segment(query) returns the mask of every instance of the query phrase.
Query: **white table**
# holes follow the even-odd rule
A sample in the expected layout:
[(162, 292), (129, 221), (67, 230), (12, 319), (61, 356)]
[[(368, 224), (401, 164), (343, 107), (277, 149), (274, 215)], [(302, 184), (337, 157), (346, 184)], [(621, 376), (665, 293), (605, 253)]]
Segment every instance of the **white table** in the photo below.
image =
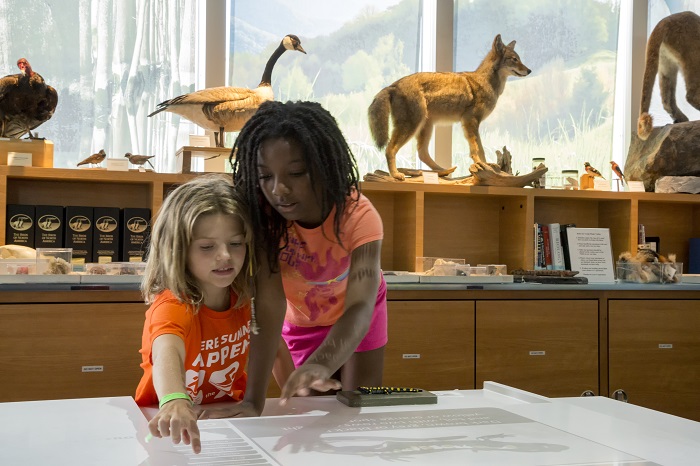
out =
[(140, 410), (129, 397), (0, 403), (0, 466), (50, 465), (149, 466), (209, 464), (224, 465), (253, 465), (318, 466), (411, 464), (430, 465), (613, 465), (700, 465), (700, 423), (600, 397), (550, 399), (487, 381), (483, 390), (449, 391), (438, 392), (438, 405), (348, 408), (331, 397), (294, 398), (286, 407), (280, 407), (274, 399), (269, 400), (262, 418), (199, 421), (203, 444), (201, 455), (193, 455), (189, 446), (173, 446), (169, 439), (155, 439), (146, 445), (147, 418), (154, 410)]

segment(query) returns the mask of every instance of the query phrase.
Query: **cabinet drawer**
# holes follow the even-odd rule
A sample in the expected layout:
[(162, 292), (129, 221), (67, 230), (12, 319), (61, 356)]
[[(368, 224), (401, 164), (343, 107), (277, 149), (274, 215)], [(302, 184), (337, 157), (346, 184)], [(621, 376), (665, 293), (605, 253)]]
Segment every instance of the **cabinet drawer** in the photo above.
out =
[(610, 396), (617, 390), (624, 390), (630, 403), (700, 421), (700, 308), (695, 300), (609, 300), (609, 380)]
[(140, 367), (141, 357), (139, 353), (144, 317), (147, 307), (141, 303), (101, 303), (97, 304), (64, 304), (0, 305), (0, 353), (4, 359), (0, 369), (0, 379), (5, 381), (0, 388), (0, 401), (15, 401), (114, 396), (133, 396), (142, 372)]
[(388, 333), (389, 339), (385, 352), (384, 385), (417, 387), (429, 390), (464, 389), (474, 389), (474, 301), (388, 301)]
[(525, 301), (476, 301), (476, 387), (481, 389), (484, 381), (494, 381), (549, 397), (578, 396), (588, 389), (597, 394), (599, 390), (598, 369), (598, 300), (529, 300)]

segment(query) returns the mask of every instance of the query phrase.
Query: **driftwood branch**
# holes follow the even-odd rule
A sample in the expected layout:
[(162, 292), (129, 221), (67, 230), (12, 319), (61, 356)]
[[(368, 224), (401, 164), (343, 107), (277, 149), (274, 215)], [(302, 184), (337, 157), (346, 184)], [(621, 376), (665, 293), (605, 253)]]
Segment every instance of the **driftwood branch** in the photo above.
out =
[(398, 171), (409, 177), (423, 176), (422, 175), (423, 172), (436, 172), (439, 177), (445, 177), (449, 175), (455, 171), (457, 167), (454, 166), (448, 169), (438, 170), (427, 170), (408, 168), (397, 168)]
[[(469, 171), (473, 174), (466, 177), (453, 179), (441, 177), (439, 179), (439, 184), (496, 186), (515, 187), (522, 187), (531, 185), (533, 181), (543, 176), (548, 170), (542, 163), (531, 173), (525, 175), (515, 176), (502, 171), (497, 164), (478, 163), (471, 166)], [(364, 181), (391, 182), (398, 182), (389, 173), (381, 170), (377, 170), (364, 176)], [(411, 176), (400, 182), (406, 182), (423, 183), (422, 171), (417, 169), (410, 169)], [(403, 172), (404, 169), (398, 169)]]
[(532, 172), (528, 174), (518, 176), (509, 174), (501, 170), (498, 165), (479, 162), (471, 165), (469, 170), (474, 179), (473, 185), (503, 186), (512, 187), (522, 187), (531, 185), (532, 182), (542, 177), (548, 170), (542, 163)]

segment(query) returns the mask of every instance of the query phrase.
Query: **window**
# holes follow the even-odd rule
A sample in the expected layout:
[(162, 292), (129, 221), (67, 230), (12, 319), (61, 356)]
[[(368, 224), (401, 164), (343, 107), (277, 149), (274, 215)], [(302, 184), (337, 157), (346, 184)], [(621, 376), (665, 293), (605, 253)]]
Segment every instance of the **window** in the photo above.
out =
[[(17, 74), (16, 60), (24, 56), (59, 94), (59, 105), (53, 118), (36, 130), (55, 143), (54, 166), (74, 168), (78, 161), (103, 147), (109, 156), (120, 157), (126, 152), (156, 155), (157, 172), (176, 172), (175, 151), (187, 143), (187, 134), (202, 132), (201, 128), (167, 111), (148, 118), (160, 102), (204, 87), (203, 69), (213, 73), (201, 54), (204, 10), (220, 8), (219, 3), (190, 0), (90, 0), (76, 1), (0, 0), (0, 74)], [(623, 112), (636, 122), (638, 102), (615, 105), (616, 95), (629, 94), (631, 78), (616, 69), (619, 53), (618, 32), (630, 14), (629, 2), (617, 0), (454, 0), (453, 70), (475, 70), (498, 32), (506, 43), (516, 39), (516, 50), (533, 73), (526, 78), (510, 78), (494, 112), (481, 124), (481, 134), (488, 161), (495, 161), (495, 151), (506, 145), (513, 155), (513, 168), (522, 173), (531, 170), (531, 159), (543, 155), (552, 175), (572, 167), (582, 172), (583, 161), (589, 161), (606, 175), (614, 152), (619, 163), (628, 149), (614, 126)], [(428, 55), (433, 52), (434, 17), (428, 14), (438, 0), (265, 0), (228, 0), (228, 37), (219, 39), (229, 45), (228, 64), (219, 82), (234, 86), (257, 87), (268, 57), (286, 33), (298, 34), (308, 55), (288, 52), (277, 62), (271, 78), (276, 100), (310, 99), (322, 103), (338, 120), (358, 160), (360, 174), (386, 168), (385, 154), (374, 146), (367, 123), (367, 109), (375, 94), (393, 81), (416, 71), (430, 70)], [(699, 1), (649, 0), (649, 32), (662, 16), (685, 9), (700, 10)], [(471, 161), (460, 125), (452, 126), (453, 159), (459, 174), (467, 174)], [(416, 166), (414, 141), (399, 151), (398, 166)], [(653, 93), (652, 110), (657, 125), (668, 123), (668, 115), (661, 109), (657, 90)], [(678, 103), (692, 120), (700, 115), (685, 102), (683, 82), (679, 80)], [(635, 8), (648, 4), (634, 1)], [(228, 147), (235, 135), (228, 135)]]
[[(455, 10), (454, 54), (456, 71), (474, 71), (490, 48), (494, 37), (500, 33), (505, 44), (516, 40), (515, 50), (532, 73), (526, 78), (510, 77), (493, 113), (481, 124), (480, 134), (488, 162), (496, 162), (495, 151), (506, 146), (513, 156), (513, 171), (523, 174), (532, 171), (532, 158), (544, 157), (550, 175), (559, 177), (550, 179), (558, 183), (562, 170), (577, 169), (582, 175), (584, 162), (588, 161), (605, 174), (609, 173), (613, 139), (613, 115), (619, 11), (619, 2), (599, 0), (551, 0), (514, 2), (506, 0), (457, 0)], [(470, 165), (469, 148), (458, 124), (453, 130), (453, 163), (458, 166), (457, 174), (467, 174)]]
[[(279, 0), (263, 2), (256, 0), (235, 0), (231, 5), (231, 54), (230, 85), (254, 88), (258, 85), (265, 65), (271, 53), (285, 35), (290, 33), (298, 35), (308, 55), (291, 52), (285, 53), (276, 64), (272, 76), (272, 85), (276, 100), (312, 100), (321, 103), (338, 121), (358, 162), (360, 175), (379, 169), (386, 169), (385, 155), (374, 146), (367, 123), (367, 109), (377, 91), (399, 78), (418, 70), (420, 33), (421, 3), (417, 0), (380, 0), (350, 2), (346, 0)], [(399, 166), (411, 166), (415, 165), (413, 151), (408, 144), (399, 154)]]
[(54, 166), (75, 168), (78, 161), (103, 148), (110, 157), (121, 157), (127, 152), (156, 156), (156, 171), (174, 171), (174, 154), (177, 147), (183, 145), (194, 126), (184, 120), (182, 129), (179, 118), (169, 114), (148, 118), (158, 103), (181, 94), (193, 91), (195, 86), (197, 31), (197, 9), (195, 0), (94, 0), (86, 1), (58, 0), (51, 2), (35, 0), (0, 0), (0, 55), (3, 75), (19, 73), (14, 63), (21, 57), (26, 57), (35, 71), (57, 90), (59, 101), (53, 118), (36, 129), (38, 135), (54, 141)]

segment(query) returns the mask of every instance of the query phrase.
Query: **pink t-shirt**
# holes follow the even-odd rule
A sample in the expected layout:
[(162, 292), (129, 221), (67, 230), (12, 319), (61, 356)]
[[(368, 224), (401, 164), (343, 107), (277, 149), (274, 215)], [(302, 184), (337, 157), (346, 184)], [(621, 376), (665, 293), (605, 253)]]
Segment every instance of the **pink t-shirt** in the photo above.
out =
[(352, 250), (361, 245), (384, 238), (381, 217), (368, 199), (361, 194), (358, 203), (352, 202), (349, 198), (340, 225), (341, 247), (334, 233), (334, 208), (321, 226), (308, 230), (295, 223), (288, 229), (289, 242), (286, 248), (280, 252), (280, 264), (284, 288), (287, 299), (286, 321), (295, 325), (308, 327), (333, 325), (343, 313)]

